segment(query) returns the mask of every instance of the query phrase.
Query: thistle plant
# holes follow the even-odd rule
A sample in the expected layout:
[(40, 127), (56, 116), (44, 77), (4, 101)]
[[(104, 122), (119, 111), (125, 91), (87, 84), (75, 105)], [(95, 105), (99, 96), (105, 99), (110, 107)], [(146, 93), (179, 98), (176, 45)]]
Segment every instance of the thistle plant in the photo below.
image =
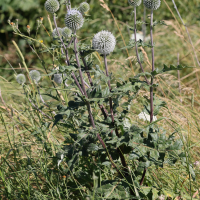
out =
[(156, 10), (160, 7), (161, 1), (162, 0), (144, 0), (143, 3), (146, 8), (152, 10)]
[[(151, 22), (150, 26), (151, 44), (143, 47), (150, 47), (152, 54), (152, 69), (151, 73), (145, 72), (139, 56), (138, 49), (140, 41), (137, 41), (136, 34), (137, 29), (136, 24), (136, 8), (141, 5), (141, 0), (128, 0), (129, 4), (134, 7), (134, 27), (135, 41), (133, 45), (135, 47), (137, 60), (142, 71), (136, 76), (128, 78), (121, 77), (116, 79), (108, 70), (107, 56), (111, 56), (116, 47), (116, 38), (110, 31), (103, 30), (95, 34), (92, 40), (92, 45), (82, 44), (78, 39), (77, 31), (83, 26), (84, 20), (84, 14), (89, 8), (87, 3), (82, 3), (78, 9), (71, 9), (68, 1), (67, 12), (65, 19), (65, 23), (66, 27), (61, 29), (57, 25), (56, 16), (55, 12), (59, 10), (59, 4), (56, 0), (54, 1), (47, 0), (44, 7), (53, 14), (54, 28), (52, 35), (60, 39), (60, 44), (49, 47), (43, 46), (45, 52), (49, 52), (52, 57), (52, 65), (46, 67), (44, 61), (41, 61), (49, 79), (49, 84), (53, 84), (53, 88), (46, 89), (46, 82), (43, 87), (43, 81), (39, 84), (41, 77), (40, 72), (36, 70), (29, 71), (30, 77), (37, 85), (38, 93), (33, 91), (26, 81), (25, 77), (22, 73), (17, 76), (17, 82), (23, 86), (27, 98), (39, 118), (42, 121), (40, 125), (35, 119), (35, 131), (31, 132), (34, 137), (41, 142), (49, 158), (51, 165), (48, 170), (58, 174), (56, 189), (56, 198), (64, 199), (72, 194), (69, 198), (74, 199), (84, 199), (96, 197), (96, 199), (107, 199), (109, 190), (109, 198), (114, 199), (120, 194), (125, 199), (147, 199), (154, 196), (155, 190), (150, 188), (149, 192), (139, 185), (145, 184), (148, 188), (150, 178), (145, 182), (146, 172), (149, 166), (154, 166), (163, 167), (164, 163), (175, 163), (180, 157), (185, 159), (185, 155), (183, 155), (181, 149), (183, 144), (179, 139), (175, 138), (174, 133), (170, 133), (163, 130), (161, 126), (157, 124), (159, 110), (167, 104), (163, 101), (153, 96), (154, 82), (154, 76), (163, 72), (178, 69), (175, 67), (166, 68), (166, 66), (161, 70), (155, 70), (154, 57), (153, 30), (153, 10), (158, 9), (157, 1), (144, 1), (149, 8), (151, 4)], [(145, 97), (143, 101), (144, 109), (137, 117), (148, 125), (143, 126), (136, 122), (135, 117), (130, 110), (133, 100), (137, 98), (141, 89), (144, 90), (150, 90), (150, 98)], [(50, 146), (54, 146), (53, 150), (46, 144), (49, 139), (48, 137), (40, 134), (46, 130), (48, 136), (55, 128), (59, 134), (63, 132), (65, 140), (62, 146), (53, 142)], [(96, 61), (92, 54), (99, 54), (104, 58), (105, 72), (99, 66), (94, 64)], [(65, 184), (60, 187), (59, 179), (61, 175), (67, 177)], [(101, 180), (96, 183), (93, 178), (99, 174)], [(51, 99), (45, 102), (41, 95), (46, 95)], [(69, 81), (69, 85), (65, 84), (64, 88), (62, 83), (65, 78)], [(46, 179), (53, 184), (51, 178), (55, 175), (51, 175), (50, 179), (46, 175)], [(40, 93), (39, 87), (44, 90), (45, 94)], [(32, 51), (41, 59), (36, 50)], [(179, 71), (184, 67), (178, 66)], [(83, 188), (76, 184), (83, 184)], [(41, 100), (38, 103), (38, 94)], [(29, 48), (34, 49), (31, 44)], [(62, 56), (59, 55), (61, 49)], [(65, 161), (65, 167), (62, 166)], [(109, 170), (110, 173), (104, 173)], [(23, 36), (21, 32), (19, 36)], [(50, 114), (46, 113), (48, 110)]]

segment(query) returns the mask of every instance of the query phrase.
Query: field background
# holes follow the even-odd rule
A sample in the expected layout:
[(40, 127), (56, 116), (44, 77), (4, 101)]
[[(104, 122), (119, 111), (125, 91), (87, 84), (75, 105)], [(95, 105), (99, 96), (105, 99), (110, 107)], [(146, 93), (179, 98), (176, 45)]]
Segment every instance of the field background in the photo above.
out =
[[(164, 20), (168, 26), (158, 26), (154, 29), (155, 55), (155, 64), (156, 68), (161, 68), (165, 63), (168, 67), (170, 64), (177, 65), (177, 56), (179, 53), (179, 61), (181, 65), (195, 67), (180, 71), (180, 80), (179, 82), (177, 72), (171, 72), (158, 77), (156, 81), (161, 85), (155, 94), (167, 102), (167, 108), (162, 110), (160, 117), (165, 117), (174, 121), (169, 120), (163, 125), (168, 131), (173, 131), (175, 125), (179, 131), (179, 137), (183, 137), (185, 151), (189, 154), (189, 164), (199, 160), (200, 152), (200, 127), (199, 123), (200, 117), (200, 69), (195, 57), (195, 55), (188, 38), (185, 28), (181, 22), (170, 0), (163, 0), (160, 9), (154, 12), (154, 19), (158, 21)], [(25, 34), (27, 34), (27, 25), (31, 26), (31, 36), (34, 37), (37, 25), (36, 20), (43, 16), (43, 23), (38, 32), (36, 39), (41, 40), (48, 46), (52, 42), (52, 38), (48, 36), (47, 32), (51, 32), (47, 17), (48, 13), (44, 9), (44, 4), (45, 0), (0, 0), (0, 87), (1, 91), (0, 112), (1, 117), (0, 130), (0, 185), (4, 182), (4, 187), (0, 188), (0, 195), (9, 179), (4, 179), (10, 172), (9, 167), (5, 166), (6, 162), (14, 163), (14, 156), (11, 152), (11, 149), (20, 144), (20, 137), (24, 139), (29, 137), (24, 130), (17, 131), (12, 127), (16, 127), (14, 118), (19, 114), (24, 117), (27, 124), (31, 127), (31, 118), (24, 115), (20, 112), (24, 109), (23, 100), (22, 88), (16, 84), (15, 77), (11, 65), (16, 69), (17, 73), (24, 72), (24, 69), (13, 45), (12, 40), (16, 41), (24, 56), (27, 65), (29, 69), (36, 69), (45, 72), (36, 56), (30, 50), (25, 40), (14, 34), (12, 28), (7, 22), (8, 19), (14, 23), (17, 18), (19, 21), (19, 29)], [(117, 37), (117, 44), (116, 51), (108, 58), (110, 71), (111, 69), (116, 76), (130, 77), (139, 72), (139, 66), (134, 62), (135, 54), (134, 49), (129, 49), (127, 56), (127, 51), (121, 48), (128, 44), (132, 33), (128, 26), (133, 26), (133, 15), (131, 15), (132, 9), (128, 4), (127, 0), (104, 0), (111, 12), (102, 7), (100, 0), (88, 0), (91, 8), (86, 17), (86, 22), (82, 29), (78, 31), (79, 40), (85, 40), (90, 44), (94, 34), (101, 30), (109, 30)], [(150, 169), (149, 172), (155, 179), (160, 176), (159, 180), (170, 196), (180, 192), (191, 197), (198, 197), (197, 192), (200, 188), (199, 173), (200, 173), (199, 166), (195, 167), (196, 178), (195, 182), (188, 176), (184, 166), (178, 165), (173, 167), (166, 166), (164, 169), (159, 169), (154, 174), (154, 169)], [(199, 0), (175, 0), (177, 6), (184, 22), (187, 26), (194, 46), (197, 57), (200, 59), (200, 4)], [(62, 6), (59, 16), (58, 25), (64, 27), (65, 6)], [(150, 71), (149, 60), (151, 63), (150, 51), (145, 49), (148, 56), (144, 57), (145, 66), (145, 70)], [(136, 101), (132, 107), (133, 113), (131, 120), (140, 112), (141, 105), (138, 105)], [(142, 22), (144, 9), (141, 5), (137, 10), (137, 20)], [(55, 130), (53, 138), (62, 143), (63, 137)], [(51, 59), (44, 53), (43, 58), (51, 69)], [(77, 7), (83, 1), (77, 0), (72, 0), (72, 7)], [(32, 145), (32, 151), (40, 147)], [(138, 24), (138, 31), (142, 31), (142, 27)], [(147, 37), (149, 34), (149, 29), (147, 26)], [(120, 34), (119, 28), (123, 36), (124, 42)], [(21, 159), (25, 158), (25, 155), (21, 155)], [(10, 188), (14, 187), (12, 181)], [(101, 64), (101, 59), (96, 62)], [(141, 92), (141, 96), (146, 95)], [(145, 21), (149, 22), (148, 17)], [(149, 15), (149, 11), (147, 11), (147, 16)], [(25, 177), (22, 182), (27, 178)]]

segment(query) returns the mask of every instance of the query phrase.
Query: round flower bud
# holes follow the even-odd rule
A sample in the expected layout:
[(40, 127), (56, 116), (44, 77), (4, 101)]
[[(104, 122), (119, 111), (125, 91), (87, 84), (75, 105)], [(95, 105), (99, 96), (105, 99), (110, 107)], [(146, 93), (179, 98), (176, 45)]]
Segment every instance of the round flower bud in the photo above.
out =
[(66, 77), (66, 74), (63, 74), (63, 75), (60, 73), (56, 74), (54, 74), (54, 79), (53, 79), (56, 83), (60, 85), (63, 81), (63, 77)]
[(53, 13), (55, 13), (57, 10), (58, 12), (58, 10), (60, 6), (59, 2), (56, 0), (47, 0), (45, 3), (45, 8), (48, 12)]
[(90, 7), (90, 5), (86, 2), (82, 2), (79, 7), (78, 9), (81, 13), (85, 13), (85, 12), (89, 11)]
[(128, 0), (128, 3), (132, 6), (136, 7), (140, 5), (142, 1), (143, 0)]
[(143, 3), (145, 7), (152, 10), (156, 10), (160, 7), (161, 1), (159, 0), (144, 0)]
[(26, 78), (24, 74), (18, 74), (16, 77), (17, 82), (22, 85), (26, 82)]
[(35, 81), (37, 84), (38, 82), (41, 78), (40, 72), (36, 70), (31, 70), (30, 73), (30, 75), (33, 81)]
[(93, 39), (92, 44), (94, 49), (101, 54), (102, 54), (106, 55), (112, 53), (114, 49), (116, 44), (116, 40), (114, 36), (111, 32), (107, 31), (103, 31), (105, 30), (101, 31), (96, 34), (95, 35)]
[(79, 29), (83, 26), (84, 20), (83, 16), (82, 15), (79, 11), (75, 9), (71, 9), (66, 15), (65, 19), (65, 23), (68, 28), (74, 31), (78, 30)]
[[(52, 35), (54, 38), (59, 37), (59, 36), (57, 32), (56, 28), (55, 28), (52, 33)], [(59, 28), (58, 26), (58, 32), (59, 32), (61, 37), (62, 37), (62, 28)]]
[(70, 37), (72, 33), (71, 29), (67, 28), (69, 27), (64, 27), (62, 30), (62, 34), (65, 38), (69, 38)]

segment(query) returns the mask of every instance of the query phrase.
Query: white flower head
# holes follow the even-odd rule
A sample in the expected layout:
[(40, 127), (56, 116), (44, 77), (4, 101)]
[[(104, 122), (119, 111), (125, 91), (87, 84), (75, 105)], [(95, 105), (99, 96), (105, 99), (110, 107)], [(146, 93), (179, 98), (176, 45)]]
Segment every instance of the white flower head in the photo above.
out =
[(128, 0), (128, 3), (132, 6), (136, 7), (140, 5), (142, 1), (143, 0)]
[(65, 23), (67, 27), (73, 31), (75, 31), (79, 29), (83, 26), (84, 20), (83, 16), (82, 16), (81, 12), (80, 12), (76, 9), (71, 9), (66, 15), (65, 19)]
[(161, 1), (162, 0), (144, 0), (143, 3), (145, 7), (152, 10), (156, 10), (160, 7)]
[(114, 49), (116, 44), (116, 40), (114, 36), (111, 32), (103, 30), (104, 31), (101, 31), (96, 34), (95, 35), (92, 42), (93, 46), (93, 47), (98, 53), (106, 55), (110, 54)]
[[(142, 112), (138, 115), (139, 119), (143, 119), (145, 121), (149, 121), (150, 123), (150, 115), (149, 115), (144, 112)], [(157, 117), (155, 116), (153, 116), (153, 121), (156, 121), (157, 119)]]
[(57, 10), (58, 12), (58, 10), (60, 6), (59, 2), (56, 0), (47, 0), (45, 3), (45, 8), (48, 12), (53, 13), (55, 13)]

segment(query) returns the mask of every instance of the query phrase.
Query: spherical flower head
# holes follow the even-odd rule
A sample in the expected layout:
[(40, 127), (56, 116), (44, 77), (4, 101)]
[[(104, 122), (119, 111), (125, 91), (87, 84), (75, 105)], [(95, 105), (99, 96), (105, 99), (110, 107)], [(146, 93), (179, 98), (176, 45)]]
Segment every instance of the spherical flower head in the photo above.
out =
[(63, 75), (60, 73), (56, 74), (54, 74), (54, 81), (58, 84), (60, 85), (63, 81), (63, 77), (66, 77), (66, 74), (63, 74)]
[(38, 83), (41, 78), (40, 72), (36, 70), (32, 70), (31, 72), (30, 70), (30, 75), (32, 80), (36, 82), (34, 83)]
[(152, 10), (156, 10), (160, 7), (161, 1), (162, 0), (144, 0), (143, 3), (145, 7)]
[(65, 19), (65, 23), (67, 27), (73, 31), (75, 31), (79, 29), (83, 26), (84, 20), (84, 19), (82, 15), (79, 11), (75, 9), (71, 9), (66, 15)]
[(45, 3), (45, 8), (48, 12), (53, 13), (55, 13), (57, 10), (58, 12), (58, 10), (60, 6), (59, 2), (56, 0), (47, 0)]
[(16, 77), (17, 82), (22, 85), (26, 82), (26, 78), (24, 74), (18, 74)]
[(143, 0), (128, 0), (128, 2), (131, 6), (136, 7), (140, 5), (142, 1)]
[[(54, 38), (59, 37), (59, 36), (57, 32), (56, 28), (55, 28), (52, 33), (52, 35)], [(58, 26), (58, 32), (59, 32), (61, 37), (62, 37), (62, 28), (59, 28)]]
[(82, 2), (79, 7), (78, 9), (81, 13), (85, 13), (85, 12), (89, 11), (90, 7), (90, 5), (86, 2)]
[(92, 42), (93, 46), (93, 47), (98, 53), (106, 55), (110, 54), (114, 49), (116, 44), (116, 40), (114, 36), (111, 32), (107, 31), (103, 31), (105, 30), (101, 31), (96, 34), (95, 35)]
[(71, 29), (67, 28), (69, 27), (65, 27), (62, 29), (62, 33), (63, 37), (68, 38), (70, 37), (72, 33)]

